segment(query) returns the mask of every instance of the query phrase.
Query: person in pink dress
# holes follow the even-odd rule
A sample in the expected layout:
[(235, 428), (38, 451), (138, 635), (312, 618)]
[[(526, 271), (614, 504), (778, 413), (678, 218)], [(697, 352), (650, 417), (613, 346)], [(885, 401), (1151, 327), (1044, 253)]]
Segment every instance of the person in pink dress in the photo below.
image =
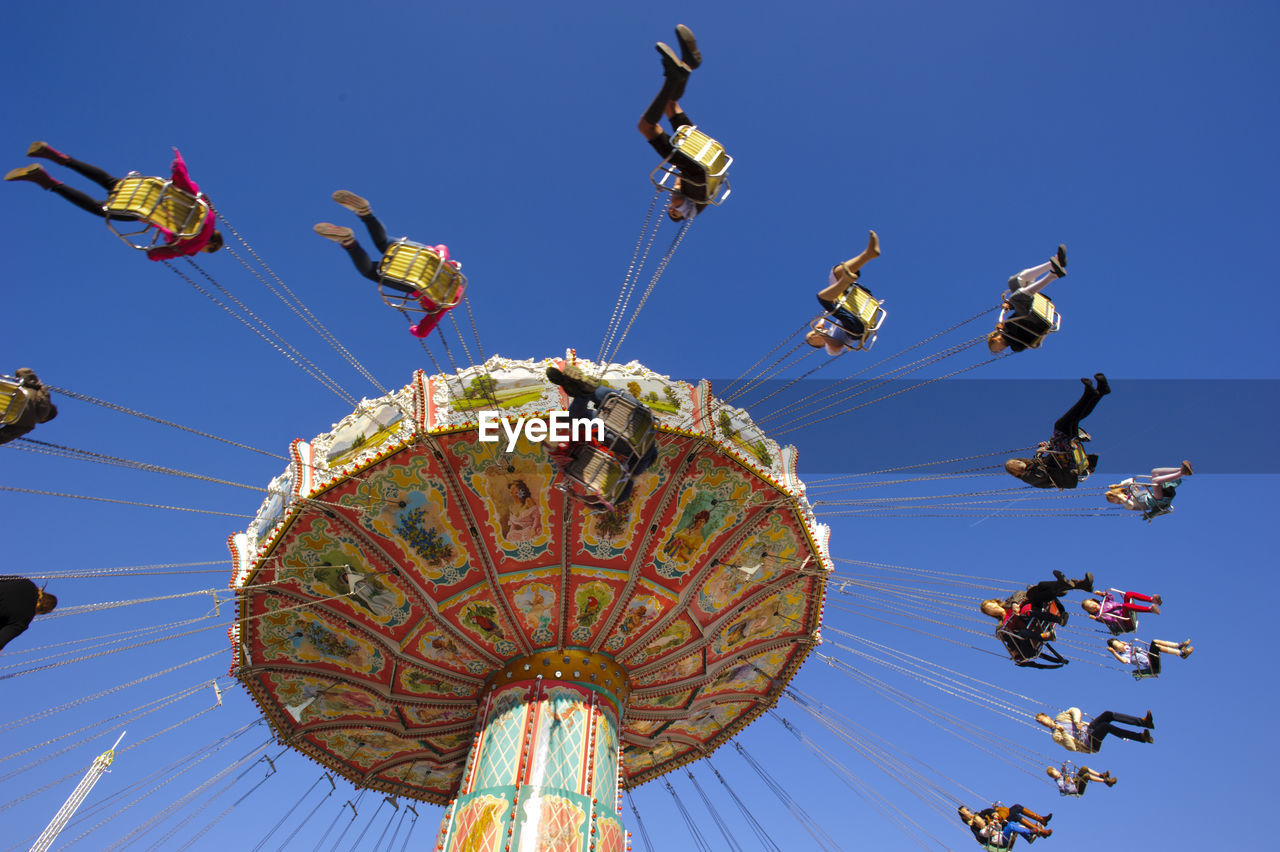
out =
[[(223, 235), (215, 228), (216, 216), (211, 206), (195, 236), (179, 239), (172, 233), (160, 228), (165, 243), (145, 250), (149, 260), (158, 261), (217, 251), (224, 245)], [(31, 182), (66, 199), (75, 206), (96, 216), (105, 216), (106, 199), (98, 200), (53, 178), (38, 163), (12, 170), (5, 175), (5, 180)], [(110, 194), (121, 179), (96, 166), (75, 159), (42, 141), (37, 141), (30, 145), (26, 155), (52, 161), (71, 169), (96, 183)], [(175, 146), (171, 172), (172, 185), (194, 196), (201, 194), (198, 185), (191, 179), (181, 154)], [(136, 221), (137, 217), (129, 214), (113, 213), (108, 217), (117, 221)]]
[(1109, 589), (1104, 592), (1099, 590), (1092, 593), (1099, 599), (1089, 598), (1082, 601), (1081, 605), (1091, 619), (1104, 625), (1114, 635), (1135, 632), (1138, 624), (1135, 613), (1144, 613), (1161, 614), (1160, 606), (1163, 602), (1159, 594), (1150, 596), (1132, 591), (1121, 592), (1117, 589)]

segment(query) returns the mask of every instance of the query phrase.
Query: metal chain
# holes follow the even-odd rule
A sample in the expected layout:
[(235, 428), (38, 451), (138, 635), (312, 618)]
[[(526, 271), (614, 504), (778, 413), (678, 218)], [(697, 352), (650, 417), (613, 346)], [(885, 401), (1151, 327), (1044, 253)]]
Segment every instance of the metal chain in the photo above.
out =
[(354, 406), (356, 401), (353, 397), (330, 379), (326, 379), (319, 371), (314, 371), (302, 362), (306, 359), (299, 353), (297, 358), (279, 344), (273, 341), (260, 329), (256, 327), (194, 281), (170, 262), (164, 261), (166, 266), (200, 293), (220, 307), (272, 347), (314, 378), (329, 390), (349, 404)]
[(35, 494), (118, 504), (205, 514), (228, 517), (247, 519), (252, 519), (255, 515), (248, 514), (223, 512), (211, 510), (198, 509), (117, 499), (65, 493), (34, 489), (28, 489), (9, 486), (0, 486), (0, 491)]
[[(616, 332), (617, 326), (633, 291), (639, 270), (643, 268), (661, 223), (660, 217), (650, 233), (650, 226), (656, 204), (662, 192), (661, 187), (656, 187), (640, 231), (627, 272), (624, 278), (597, 357), (597, 362), (602, 365), (605, 363), (605, 353)], [(637, 266), (637, 259), (644, 244), (644, 253)], [(644, 243), (648, 234), (648, 243)]]
[(226, 485), (266, 493), (265, 488), (189, 472), (162, 466), (54, 444), (34, 439), (22, 437), (14, 448), (32, 452), (42, 453), (57, 457), (89, 461), (114, 466), (122, 467)]
[(288, 461), (288, 457), (260, 449), (224, 438), (170, 421), (159, 418), (113, 403), (101, 400), (62, 388), (46, 384), (45, 387), (52, 392), (75, 399), (184, 431), (277, 459)]
[(281, 295), (229, 246), (225, 246), (245, 267), (298, 316), (384, 395), (389, 393), (372, 374), (327, 328), (310, 310), (304, 301), (298, 298), (288, 286), (258, 254), (242, 235), (237, 231), (220, 211), (215, 211), (219, 219), (254, 258), (288, 295), (288, 299)]
[(226, 653), (225, 649), (221, 649), (168, 668), (75, 700), (43, 710), (25, 717), (0, 725), (0, 731), (10, 730), (39, 720), (54, 714), (89, 702), (156, 678), (193, 664), (201, 662)]
[(609, 362), (615, 359), (632, 326), (639, 315), (675, 253), (693, 223), (694, 219), (686, 219), (681, 225), (665, 255), (659, 262), (643, 295), (608, 357)]

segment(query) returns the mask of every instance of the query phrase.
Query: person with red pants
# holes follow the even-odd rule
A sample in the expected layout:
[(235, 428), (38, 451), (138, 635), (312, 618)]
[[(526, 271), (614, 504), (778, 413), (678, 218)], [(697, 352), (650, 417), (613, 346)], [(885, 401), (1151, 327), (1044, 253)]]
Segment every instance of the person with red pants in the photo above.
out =
[[(217, 251), (224, 245), (223, 235), (215, 229), (216, 216), (211, 207), (195, 236), (179, 240), (170, 232), (159, 229), (165, 238), (165, 245), (155, 246), (145, 251), (149, 260), (158, 261)], [(82, 191), (67, 186), (50, 175), (38, 164), (12, 170), (5, 175), (5, 180), (31, 182), (64, 198), (74, 205), (96, 216), (104, 216), (105, 199), (95, 200)], [(96, 166), (77, 160), (41, 141), (30, 144), (27, 156), (46, 159), (67, 167), (96, 183), (110, 193), (121, 179)], [(191, 179), (181, 154), (175, 146), (171, 172), (171, 181), (173, 186), (194, 196), (201, 194), (198, 185)], [(129, 214), (112, 213), (109, 218), (116, 221), (137, 221), (137, 217)]]
[(1089, 598), (1082, 601), (1081, 605), (1091, 619), (1104, 625), (1113, 635), (1136, 632), (1138, 621), (1133, 613), (1146, 612), (1161, 614), (1160, 606), (1163, 601), (1159, 594), (1149, 596), (1131, 591), (1121, 592), (1117, 589), (1109, 589), (1104, 592), (1100, 591), (1093, 592), (1100, 600)]

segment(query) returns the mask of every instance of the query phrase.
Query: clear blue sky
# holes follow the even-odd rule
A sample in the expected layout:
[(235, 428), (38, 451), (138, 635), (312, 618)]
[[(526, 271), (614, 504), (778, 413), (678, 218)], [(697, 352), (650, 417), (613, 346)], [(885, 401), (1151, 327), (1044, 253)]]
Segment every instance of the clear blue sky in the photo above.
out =
[[(1241, 849), (1267, 846), (1266, 794), (1278, 748), (1268, 717), (1277, 693), (1259, 606), (1276, 562), (1264, 525), (1278, 470), (1265, 425), (1277, 416), (1273, 250), (1278, 219), (1275, 4), (949, 3), (527, 4), (68, 4), (6, 12), (4, 170), (25, 164), (24, 149), (35, 138), (114, 171), (164, 174), (174, 144), (219, 209), (384, 385), (398, 386), (430, 363), (338, 248), (310, 232), (315, 221), (357, 224), (328, 194), (346, 187), (369, 197), (393, 234), (448, 244), (465, 266), (485, 351), (523, 359), (596, 352), (646, 208), (654, 156), (633, 127), (661, 81), (653, 43), (682, 21), (698, 32), (705, 57), (683, 104), (734, 155), (732, 199), (698, 220), (619, 354), (683, 379), (735, 377), (806, 319), (831, 264), (856, 252), (874, 227), (885, 250), (865, 276), (891, 313), (877, 351), (845, 357), (819, 374), (835, 379), (993, 304), (1009, 275), (1068, 244), (1071, 274), (1051, 290), (1066, 321), (1047, 347), (980, 368), (939, 396), (907, 394), (824, 425), (837, 447), (799, 431), (803, 471), (873, 469), (881, 455), (924, 461), (1032, 444), (1077, 393), (1076, 377), (1106, 370), (1117, 391), (1089, 422), (1106, 482), (1187, 457), (1198, 463), (1172, 518), (926, 519), (831, 518), (835, 556), (1024, 582), (1092, 569), (1101, 584), (1163, 592), (1167, 609), (1139, 635), (1196, 639), (1197, 655), (1145, 683), (1084, 661), (1058, 672), (1017, 671), (993, 656), (831, 609), (827, 624), (922, 654), (1056, 708), (1156, 713), (1155, 746), (1109, 743), (1096, 763), (1122, 779), (1075, 802), (943, 730), (921, 723), (814, 660), (795, 682), (982, 796), (1055, 811), (1053, 848), (1077, 848), (1089, 838), (1122, 838), (1129, 849), (1188, 849), (1230, 837)], [(0, 369), (31, 365), (46, 381), (278, 453), (339, 421), (350, 409), (164, 268), (123, 247), (101, 223), (29, 184), (1, 186), (7, 305)], [(20, 573), (221, 560), (238, 519), (0, 492), (9, 531), (3, 571)], [(61, 416), (32, 437), (260, 486), (284, 463), (60, 398)], [(0, 485), (251, 514), (261, 496), (218, 485), (35, 456), (4, 448)], [(912, 843), (764, 718), (741, 740), (844, 847), (910, 848)], [(226, 647), (221, 629), (0, 682), (0, 725)], [(251, 721), (257, 710), (233, 687), (221, 707), (121, 757), (91, 803)], [(230, 653), (6, 733), (3, 756), (227, 672)], [(319, 775), (313, 764), (290, 753), (275, 775), (191, 848), (250, 849)], [(204, 616), (208, 598), (188, 598), (39, 623), (0, 657), (3, 667), (21, 661), (9, 651)], [(224, 253), (201, 265), (357, 396), (377, 393)], [(103, 849), (266, 738), (258, 727), (76, 846)], [(781, 702), (780, 709), (950, 848), (973, 848), (960, 823), (939, 816)], [(56, 581), (65, 606), (224, 587), (225, 575)], [(731, 749), (714, 760), (786, 849), (810, 849), (808, 837)], [(915, 697), (1046, 754), (1063, 755), (1045, 736), (905, 679)], [(115, 737), (106, 735), (0, 784), (0, 805), (83, 767)], [(659, 849), (693, 848), (660, 781), (636, 795)], [(0, 814), (9, 843), (38, 832), (74, 784), (72, 779)], [(205, 708), (211, 689), (129, 725), (128, 745)], [(255, 784), (261, 764), (158, 848), (176, 848)], [(340, 786), (289, 848), (317, 847), (350, 791)], [(428, 847), (441, 811), (425, 806), (413, 846)], [(705, 810), (682, 774), (671, 780), (694, 815)], [(0, 764), (0, 777), (76, 738)], [(340, 848), (349, 848), (374, 807), (366, 802)], [(156, 844), (173, 820), (138, 842)]]

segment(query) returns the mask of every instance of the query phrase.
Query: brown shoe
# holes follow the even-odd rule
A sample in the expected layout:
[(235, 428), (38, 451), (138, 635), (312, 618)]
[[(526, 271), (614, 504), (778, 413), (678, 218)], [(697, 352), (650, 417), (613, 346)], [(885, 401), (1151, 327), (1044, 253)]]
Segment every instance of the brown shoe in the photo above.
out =
[(352, 192), (345, 190), (339, 190), (332, 193), (332, 198), (335, 202), (349, 210), (359, 217), (364, 217), (371, 214), (371, 209), (368, 201)]
[(313, 226), (313, 230), (318, 234), (328, 239), (338, 243), (344, 246), (351, 245), (354, 241), (354, 233), (351, 228), (343, 227), (328, 223), (321, 222)]
[(1109, 776), (1103, 777), (1103, 782), (1109, 787), (1113, 787), (1117, 783), (1117, 779)]
[(1191, 655), (1194, 651), (1194, 647), (1190, 645), (1182, 646), (1180, 653), (1181, 658), (1185, 659)]
[(1152, 712), (1149, 709), (1140, 724), (1144, 727), (1150, 729), (1154, 729), (1154, 721)]
[(1188, 476), (1193, 475), (1193, 471), (1190, 461), (1184, 460), (1181, 465), (1181, 472), (1183, 476)]
[(66, 163), (70, 158), (65, 154), (53, 148), (44, 141), (33, 142), (29, 147), (26, 155), (31, 157), (48, 159), (60, 163)]
[(61, 182), (54, 180), (39, 164), (32, 164), (27, 166), (11, 170), (3, 177), (7, 181), (24, 181), (34, 183), (47, 190), (51, 190)]

